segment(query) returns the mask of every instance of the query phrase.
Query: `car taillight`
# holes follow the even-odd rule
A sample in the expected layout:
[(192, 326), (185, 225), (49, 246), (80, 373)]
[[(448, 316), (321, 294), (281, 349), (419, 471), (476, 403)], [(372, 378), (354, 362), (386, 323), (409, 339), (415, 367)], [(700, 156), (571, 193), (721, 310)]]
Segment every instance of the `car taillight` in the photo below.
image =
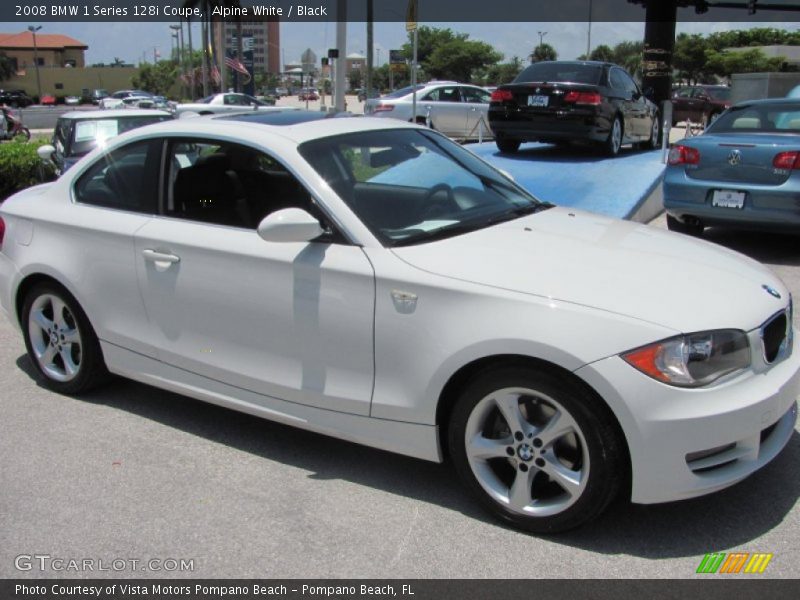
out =
[(600, 93), (594, 92), (587, 92), (569, 91), (564, 97), (564, 102), (582, 105), (591, 105), (596, 106), (602, 104), (602, 97)]
[(773, 160), (773, 167), (777, 169), (786, 170), (800, 169), (800, 152), (796, 151), (789, 151), (787, 152), (782, 152), (776, 155)]
[(668, 160), (668, 165), (679, 165), (683, 164), (692, 165), (697, 165), (700, 161), (700, 154), (698, 150), (691, 147), (680, 145), (676, 145), (670, 150)]
[(394, 105), (388, 104), (379, 104), (374, 108), (374, 112), (386, 112), (391, 111), (394, 109)]
[(1, 216), (0, 219), (0, 249), (2, 249), (3, 242), (5, 231), (5, 223)]
[(491, 93), (490, 100), (494, 102), (510, 101), (513, 100), (513, 95), (511, 91), (507, 90), (496, 90)]

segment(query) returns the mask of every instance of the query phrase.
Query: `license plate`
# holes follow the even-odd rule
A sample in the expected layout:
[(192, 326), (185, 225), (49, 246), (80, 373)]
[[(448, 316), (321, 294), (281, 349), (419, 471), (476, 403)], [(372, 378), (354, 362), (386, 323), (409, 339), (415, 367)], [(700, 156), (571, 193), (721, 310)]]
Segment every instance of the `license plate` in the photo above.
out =
[(532, 95), (528, 97), (528, 106), (535, 107), (547, 107), (549, 103), (549, 97), (541, 95)]
[(726, 190), (718, 190), (713, 192), (712, 201), (712, 206), (716, 206), (726, 208), (742, 209), (744, 205), (745, 193), (741, 192)]

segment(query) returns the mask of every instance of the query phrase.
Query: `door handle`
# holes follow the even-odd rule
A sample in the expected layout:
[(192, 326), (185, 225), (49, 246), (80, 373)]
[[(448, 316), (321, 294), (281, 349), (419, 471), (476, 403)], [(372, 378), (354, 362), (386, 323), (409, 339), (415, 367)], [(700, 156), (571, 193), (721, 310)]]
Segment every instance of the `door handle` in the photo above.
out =
[(143, 257), (150, 262), (174, 264), (180, 262), (180, 257), (176, 255), (172, 254), (159, 252), (152, 249), (146, 249), (142, 251)]

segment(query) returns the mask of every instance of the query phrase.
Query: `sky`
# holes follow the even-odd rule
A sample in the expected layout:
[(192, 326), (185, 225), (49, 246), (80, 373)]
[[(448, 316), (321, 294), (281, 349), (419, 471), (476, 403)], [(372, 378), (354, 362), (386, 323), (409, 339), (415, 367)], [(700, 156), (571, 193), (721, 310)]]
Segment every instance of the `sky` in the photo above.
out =
[[(152, 62), (155, 48), (164, 59), (169, 55), (171, 47), (170, 23), (86, 22), (45, 22), (40, 33), (56, 33), (68, 35), (89, 45), (86, 57), (87, 64), (112, 62), (118, 57), (127, 63)], [(555, 47), (560, 59), (573, 59), (586, 52), (589, 24), (579, 22), (556, 22), (552, 23), (422, 23), (435, 27), (446, 27), (469, 34), (470, 38), (487, 42), (503, 54), (507, 60), (516, 55), (524, 59), (539, 42), (539, 31), (543, 32), (543, 40)], [(299, 62), (299, 57), (305, 49), (310, 48), (320, 57), (327, 54), (327, 49), (335, 46), (336, 23), (281, 23), (282, 62)], [(591, 25), (592, 48), (604, 43), (611, 46), (622, 41), (641, 40), (644, 34), (644, 23), (620, 23), (598, 22)], [(388, 62), (388, 50), (401, 47), (406, 38), (405, 22), (375, 23), (374, 30), (375, 56), (376, 65)], [(771, 23), (678, 23), (677, 32), (702, 33), (776, 25)], [(366, 24), (349, 22), (346, 53), (366, 53)], [(18, 23), (0, 23), (0, 33), (13, 33), (25, 29)], [(782, 23), (783, 29), (800, 30), (800, 23)], [(200, 38), (199, 24), (194, 24), (193, 31), (195, 45)]]

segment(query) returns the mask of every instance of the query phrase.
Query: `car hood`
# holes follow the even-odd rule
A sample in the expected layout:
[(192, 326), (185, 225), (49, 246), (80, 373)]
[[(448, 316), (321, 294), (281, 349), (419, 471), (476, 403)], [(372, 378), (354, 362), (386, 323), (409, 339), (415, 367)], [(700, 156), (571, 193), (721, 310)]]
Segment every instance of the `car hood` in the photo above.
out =
[[(790, 293), (777, 276), (761, 264), (733, 251), (699, 240), (655, 228), (575, 210), (557, 207), (534, 215), (442, 241), (392, 249), (396, 256), (414, 267), (445, 277), (581, 305), (628, 316), (683, 332), (722, 328), (754, 329), (786, 305)], [(779, 300), (764, 289), (765, 284), (781, 295)]]

